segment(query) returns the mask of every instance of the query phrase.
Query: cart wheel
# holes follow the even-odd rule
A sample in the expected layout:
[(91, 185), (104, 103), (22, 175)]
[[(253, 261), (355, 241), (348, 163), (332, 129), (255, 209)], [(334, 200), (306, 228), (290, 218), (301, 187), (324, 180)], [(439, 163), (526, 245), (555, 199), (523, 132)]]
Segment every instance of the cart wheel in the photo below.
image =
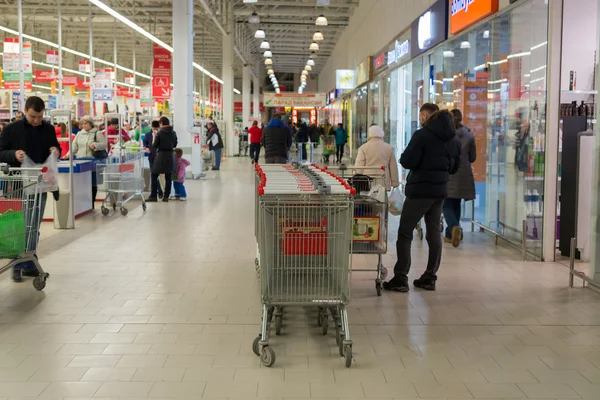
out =
[(376, 288), (377, 296), (379, 296), (379, 298), (382, 294), (382, 284), (377, 282), (376, 284)]
[(104, 216), (107, 216), (109, 213), (109, 209), (106, 207), (102, 206), (101, 211)]
[(341, 357), (343, 357), (345, 356), (343, 340), (343, 338), (340, 334), (340, 336), (338, 336), (338, 343), (339, 353)]
[(422, 229), (419, 229), (418, 232), (418, 236), (419, 240), (421, 240), (422, 241), (424, 237), (424, 234)]
[(122, 216), (126, 216), (128, 214), (128, 210), (124, 207), (121, 207), (120, 210)]
[(145, 212), (147, 210), (147, 206), (146, 203), (143, 203), (142, 206), (143, 211)]
[(41, 275), (39, 276), (34, 278), (33, 282), (33, 286), (36, 290), (41, 291), (45, 288), (46, 284), (46, 277)]
[(261, 351), (261, 356), (260, 354), (262, 364), (266, 367), (270, 367), (274, 365), (276, 358), (274, 350), (270, 347), (268, 346), (264, 346)]
[(260, 334), (259, 336), (255, 338), (252, 345), (252, 349), (255, 355), (259, 356), (261, 355), (260, 351), (260, 347), (259, 343), (262, 337)]
[(281, 334), (282, 324), (282, 317), (281, 315), (277, 315), (276, 317), (275, 315), (275, 329), (276, 335), (280, 335)]
[(352, 364), (352, 345), (350, 344), (344, 346), (345, 366), (348, 368), (350, 368)]
[(385, 266), (381, 266), (381, 279), (384, 280), (387, 278), (388, 274), (388, 270)]
[(326, 314), (324, 314), (321, 319), (321, 323), (322, 333), (323, 336), (326, 336), (328, 332), (328, 315)]

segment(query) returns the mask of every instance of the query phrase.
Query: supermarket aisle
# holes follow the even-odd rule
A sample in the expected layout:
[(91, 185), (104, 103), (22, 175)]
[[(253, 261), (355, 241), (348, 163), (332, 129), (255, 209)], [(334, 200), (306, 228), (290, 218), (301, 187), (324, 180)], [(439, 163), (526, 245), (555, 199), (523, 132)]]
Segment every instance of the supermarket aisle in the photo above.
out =
[[(52, 276), (45, 293), (35, 293), (29, 283), (14, 285), (5, 273), (0, 281), (0, 398), (37, 398), (41, 399), (86, 398), (238, 399), (337, 398), (395, 399), (426, 398), (498, 399), (509, 398), (554, 399), (597, 399), (600, 392), (600, 295), (581, 289), (566, 290), (567, 274), (562, 265), (521, 263), (516, 252), (495, 246), (484, 235), (467, 233), (464, 248), (446, 250), (437, 293), (386, 294), (376, 298), (371, 274), (355, 274), (350, 319), (356, 358), (352, 370), (345, 369), (332, 336), (322, 337), (311, 312), (295, 311), (286, 316), (285, 335), (271, 340), (279, 358), (273, 369), (262, 368), (250, 349), (260, 321), (259, 288), (254, 271), (253, 178), (249, 162), (229, 158), (219, 174), (211, 173), (206, 181), (188, 183), (188, 203), (151, 204), (145, 216), (138, 206), (126, 218), (93, 216), (82, 220), (77, 230), (43, 236), (41, 259)], [(414, 249), (415, 276), (419, 274), (427, 250), (420, 242)], [(366, 265), (373, 260), (358, 256), (354, 263)], [(393, 266), (393, 254), (385, 257), (387, 266)]]

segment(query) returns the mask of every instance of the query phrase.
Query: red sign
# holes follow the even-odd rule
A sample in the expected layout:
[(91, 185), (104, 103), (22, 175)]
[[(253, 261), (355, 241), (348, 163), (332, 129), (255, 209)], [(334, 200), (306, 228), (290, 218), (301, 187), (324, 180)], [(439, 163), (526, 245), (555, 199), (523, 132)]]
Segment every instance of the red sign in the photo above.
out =
[(154, 54), (152, 76), (152, 97), (157, 101), (163, 101), (171, 98), (171, 62), (172, 56), (171, 52), (156, 44), (154, 44)]
[(57, 75), (51, 70), (36, 70), (34, 73), (34, 77), (36, 82), (42, 83), (46, 83), (53, 82), (57, 79)]
[[(237, 113), (242, 113), (243, 111), (243, 103), (241, 102), (234, 102), (234, 112)], [(260, 112), (264, 112), (265, 110), (264, 103), (262, 102), (261, 101), (259, 106)], [(250, 104), (250, 112), (253, 113), (254, 111), (254, 104), (252, 101)]]
[(90, 82), (83, 79), (81, 79), (77, 78), (76, 89), (81, 90), (85, 90), (89, 89), (90, 83)]
[(133, 93), (130, 88), (117, 86), (117, 94), (115, 95), (123, 97), (131, 98), (133, 97)]
[(217, 109), (221, 110), (221, 101), (222, 85), (218, 82), (212, 79), (210, 80), (209, 91), (209, 101), (213, 110)]
[(385, 65), (385, 58), (386, 54), (385, 52), (383, 53), (374, 59), (374, 65), (375, 69), (379, 68)]
[(63, 86), (77, 86), (77, 77), (75, 76), (63, 76)]
[(59, 63), (59, 56), (58, 51), (54, 50), (47, 50), (46, 53), (46, 63), (53, 64), (55, 65)]
[(486, 17), (497, 12), (499, 8), (499, 0), (449, 0), (450, 4), (450, 33), (454, 35), (458, 33)]

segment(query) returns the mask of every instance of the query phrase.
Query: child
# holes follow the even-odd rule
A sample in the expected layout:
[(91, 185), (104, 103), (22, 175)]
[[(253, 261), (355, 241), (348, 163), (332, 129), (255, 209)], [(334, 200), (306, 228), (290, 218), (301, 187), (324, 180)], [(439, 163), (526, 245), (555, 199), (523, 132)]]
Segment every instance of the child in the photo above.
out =
[(173, 182), (175, 195), (175, 199), (182, 201), (186, 201), (187, 194), (185, 188), (184, 183), (186, 176), (186, 169), (191, 163), (182, 157), (183, 153), (182, 148), (175, 148), (174, 153), (176, 165), (176, 169), (175, 174), (173, 178)]

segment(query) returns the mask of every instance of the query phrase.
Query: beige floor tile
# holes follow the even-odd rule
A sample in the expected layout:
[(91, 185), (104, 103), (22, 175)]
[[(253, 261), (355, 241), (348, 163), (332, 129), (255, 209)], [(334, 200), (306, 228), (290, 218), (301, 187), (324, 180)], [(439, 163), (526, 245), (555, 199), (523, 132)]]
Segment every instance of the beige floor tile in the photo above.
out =
[(31, 382), (26, 385), (20, 382), (0, 382), (0, 392), (4, 396), (9, 396), (6, 398), (36, 398), (48, 387), (50, 383), (46, 382)]
[[(235, 384), (223, 384), (223, 382), (213, 381), (207, 383), (203, 396), (206, 398), (241, 398), (239, 399), (248, 398), (256, 398), (257, 396), (259, 383), (253, 382), (242, 382)], [(270, 396), (261, 396), (265, 398)], [(277, 386), (276, 382), (273, 386)], [(282, 392), (279, 392), (280, 397)]]
[(168, 397), (181, 398), (197, 398), (201, 397), (207, 384), (203, 382), (156, 382), (152, 388), (148, 397), (153, 398), (164, 398)]
[(76, 355), (73, 359), (68, 366), (71, 367), (114, 367), (122, 356), (114, 355)]
[(98, 390), (100, 383), (94, 382), (51, 382), (41, 395), (41, 397), (48, 398), (58, 397), (59, 398), (86, 398), (93, 397)]
[(149, 382), (104, 382), (100, 387), (94, 396), (95, 397), (108, 397), (131, 398), (146, 398), (155, 383)]
[(136, 382), (181, 382), (186, 371), (184, 368), (137, 368), (133, 376), (129, 381)]
[(538, 384), (518, 384), (519, 388), (525, 393), (528, 398), (551, 399), (577, 399), (581, 397), (569, 386), (570, 385), (553, 383), (542, 383)]
[(210, 382), (214, 381), (221, 382), (224, 384), (232, 384), (234, 379), (235, 370), (232, 368), (221, 368), (201, 367), (199, 368), (189, 368), (185, 369), (185, 373), (183, 379), (184, 382)]
[(167, 361), (168, 356), (164, 355), (123, 355), (118, 362), (116, 366), (119, 367), (151, 367), (160, 368), (164, 366)]
[(417, 398), (417, 393), (413, 384), (406, 382), (392, 382), (388, 381), (388, 383), (382, 384), (363, 382), (362, 385), (365, 397), (369, 399), (390, 398), (400, 395), (406, 398)]
[(98, 333), (91, 339), (90, 343), (109, 344), (128, 344), (133, 343), (137, 336), (137, 334), (113, 333)]
[(432, 369), (431, 372), (433, 373), (439, 384), (458, 383), (487, 383), (486, 378), (482, 375), (480, 371), (476, 369), (460, 368), (455, 368), (451, 369)]
[(24, 382), (30, 379), (33, 374), (34, 374), (35, 370), (29, 369), (20, 368), (0, 368), (0, 382)]
[(234, 382), (262, 382), (267, 383), (271, 382), (275, 383), (284, 381), (285, 372), (283, 369), (261, 368), (235, 368)]
[(333, 399), (341, 398), (348, 399), (355, 398), (364, 399), (365, 396), (362, 385), (360, 382), (328, 383), (312, 382), (314, 383), (310, 383), (310, 391), (312, 397), (321, 398), (335, 398)]
[(103, 355), (139, 355), (148, 354), (152, 345), (148, 344), (109, 344), (102, 352)]
[(538, 383), (538, 381), (528, 370), (508, 369), (482, 369), (481, 372), (489, 383)]
[(590, 383), (579, 371), (575, 370), (551, 370), (543, 369), (539, 370), (535, 369), (530, 369), (529, 372), (541, 383), (560, 383), (565, 384), (586, 383)]
[(100, 355), (107, 348), (108, 344), (65, 344), (58, 352), (58, 354), (81, 355)]
[(519, 388), (516, 384), (506, 383), (466, 383), (466, 385), (473, 397), (477, 399), (479, 398), (483, 399), (490, 398), (515, 399), (525, 398), (527, 397)]
[(130, 381), (133, 375), (136, 371), (136, 368), (117, 368), (97, 367), (93, 367), (88, 369), (88, 370), (80, 380), (80, 381), (85, 382), (126, 382)]
[(46, 367), (42, 367), (33, 374), (33, 376), (28, 380), (31, 382), (74, 382), (79, 381), (86, 372), (89, 369), (85, 367), (81, 368), (64, 368)]
[(441, 398), (448, 397), (453, 398), (460, 397), (467, 398), (471, 396), (471, 394), (466, 385), (462, 383), (454, 383), (444, 384), (430, 385), (419, 383), (414, 383), (415, 387), (419, 397), (432, 397), (430, 398), (441, 397)]
[(331, 383), (335, 382), (334, 371), (333, 369), (319, 369), (314, 368), (310, 369), (285, 369), (285, 381), (291, 383), (301, 383), (306, 382), (310, 383), (317, 382), (322, 382)]

